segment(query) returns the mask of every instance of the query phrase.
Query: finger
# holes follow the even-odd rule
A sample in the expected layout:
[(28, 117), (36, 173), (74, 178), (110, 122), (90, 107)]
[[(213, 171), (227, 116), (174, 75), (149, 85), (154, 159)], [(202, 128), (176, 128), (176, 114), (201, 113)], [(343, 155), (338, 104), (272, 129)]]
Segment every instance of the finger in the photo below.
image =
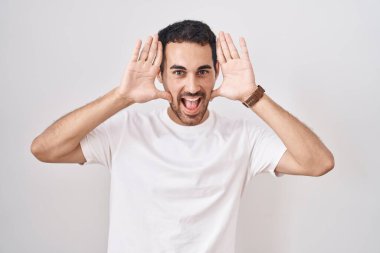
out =
[(230, 51), (231, 55), (233, 59), (238, 59), (239, 57), (240, 59), (239, 54), (237, 50), (229, 33), (226, 33), (225, 35), (227, 44)]
[(220, 41), (223, 54), (226, 60), (227, 61), (231, 59), (232, 59), (229, 48), (228, 47), (225, 36), (223, 32), (220, 32)]
[(153, 37), (153, 39), (150, 47), (148, 56), (147, 61), (152, 64), (157, 52), (157, 48), (158, 36), (156, 33)]
[(146, 61), (150, 47), (151, 43), (153, 38), (150, 35), (147, 39), (147, 40), (144, 45), (143, 49), (138, 60), (139, 61)]
[(133, 53), (131, 61), (137, 61), (138, 59), (139, 54), (142, 42), (140, 39), (136, 42), (136, 43)]
[(226, 60), (223, 54), (220, 42), (220, 40), (221, 39), (217, 38), (216, 45), (217, 56), (217, 60), (222, 64), (226, 62)]
[(240, 45), (242, 53), (242, 58), (245, 59), (249, 59), (249, 55), (247, 46), (244, 38), (242, 37), (240, 37)]
[(170, 93), (169, 92), (157, 90), (156, 97), (159, 98), (164, 99), (170, 102), (172, 102), (172, 97)]
[(161, 64), (163, 52), (162, 45), (161, 41), (158, 41), (158, 48), (156, 57), (153, 63), (153, 65), (158, 66), (162, 65)]

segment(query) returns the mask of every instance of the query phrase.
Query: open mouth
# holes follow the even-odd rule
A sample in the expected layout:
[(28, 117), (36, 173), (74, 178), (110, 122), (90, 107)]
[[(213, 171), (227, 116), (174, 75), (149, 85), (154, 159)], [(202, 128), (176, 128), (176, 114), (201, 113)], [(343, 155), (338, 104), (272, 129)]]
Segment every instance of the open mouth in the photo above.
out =
[(197, 113), (198, 113), (201, 104), (203, 100), (201, 96), (196, 96), (198, 97), (182, 97), (181, 100), (181, 104), (184, 106), (186, 114), (193, 115)]

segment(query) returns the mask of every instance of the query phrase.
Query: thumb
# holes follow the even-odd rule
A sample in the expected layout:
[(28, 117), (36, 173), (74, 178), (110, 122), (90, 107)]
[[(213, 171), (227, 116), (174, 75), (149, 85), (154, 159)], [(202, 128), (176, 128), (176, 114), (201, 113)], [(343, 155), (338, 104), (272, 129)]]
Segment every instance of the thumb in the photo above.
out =
[(159, 98), (164, 99), (170, 102), (172, 102), (172, 97), (170, 93), (165, 91), (157, 91), (156, 95), (158, 99)]

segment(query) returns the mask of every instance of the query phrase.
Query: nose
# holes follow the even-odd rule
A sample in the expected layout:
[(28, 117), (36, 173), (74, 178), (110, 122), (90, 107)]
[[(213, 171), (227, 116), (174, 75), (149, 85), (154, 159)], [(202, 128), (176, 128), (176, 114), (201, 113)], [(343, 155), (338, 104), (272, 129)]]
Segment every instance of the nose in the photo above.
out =
[(194, 93), (195, 93), (201, 90), (199, 83), (194, 75), (188, 75), (188, 79), (187, 77), (185, 87), (185, 92)]

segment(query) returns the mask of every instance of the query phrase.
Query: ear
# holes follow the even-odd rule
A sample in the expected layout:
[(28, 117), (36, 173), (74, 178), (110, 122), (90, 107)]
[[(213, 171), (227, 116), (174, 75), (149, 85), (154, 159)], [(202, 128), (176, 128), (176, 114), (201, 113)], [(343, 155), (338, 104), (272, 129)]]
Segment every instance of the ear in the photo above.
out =
[(217, 79), (220, 71), (220, 65), (218, 60), (215, 65), (215, 81)]
[(159, 71), (158, 75), (157, 73), (157, 78), (161, 84), (163, 84), (161, 71)]

